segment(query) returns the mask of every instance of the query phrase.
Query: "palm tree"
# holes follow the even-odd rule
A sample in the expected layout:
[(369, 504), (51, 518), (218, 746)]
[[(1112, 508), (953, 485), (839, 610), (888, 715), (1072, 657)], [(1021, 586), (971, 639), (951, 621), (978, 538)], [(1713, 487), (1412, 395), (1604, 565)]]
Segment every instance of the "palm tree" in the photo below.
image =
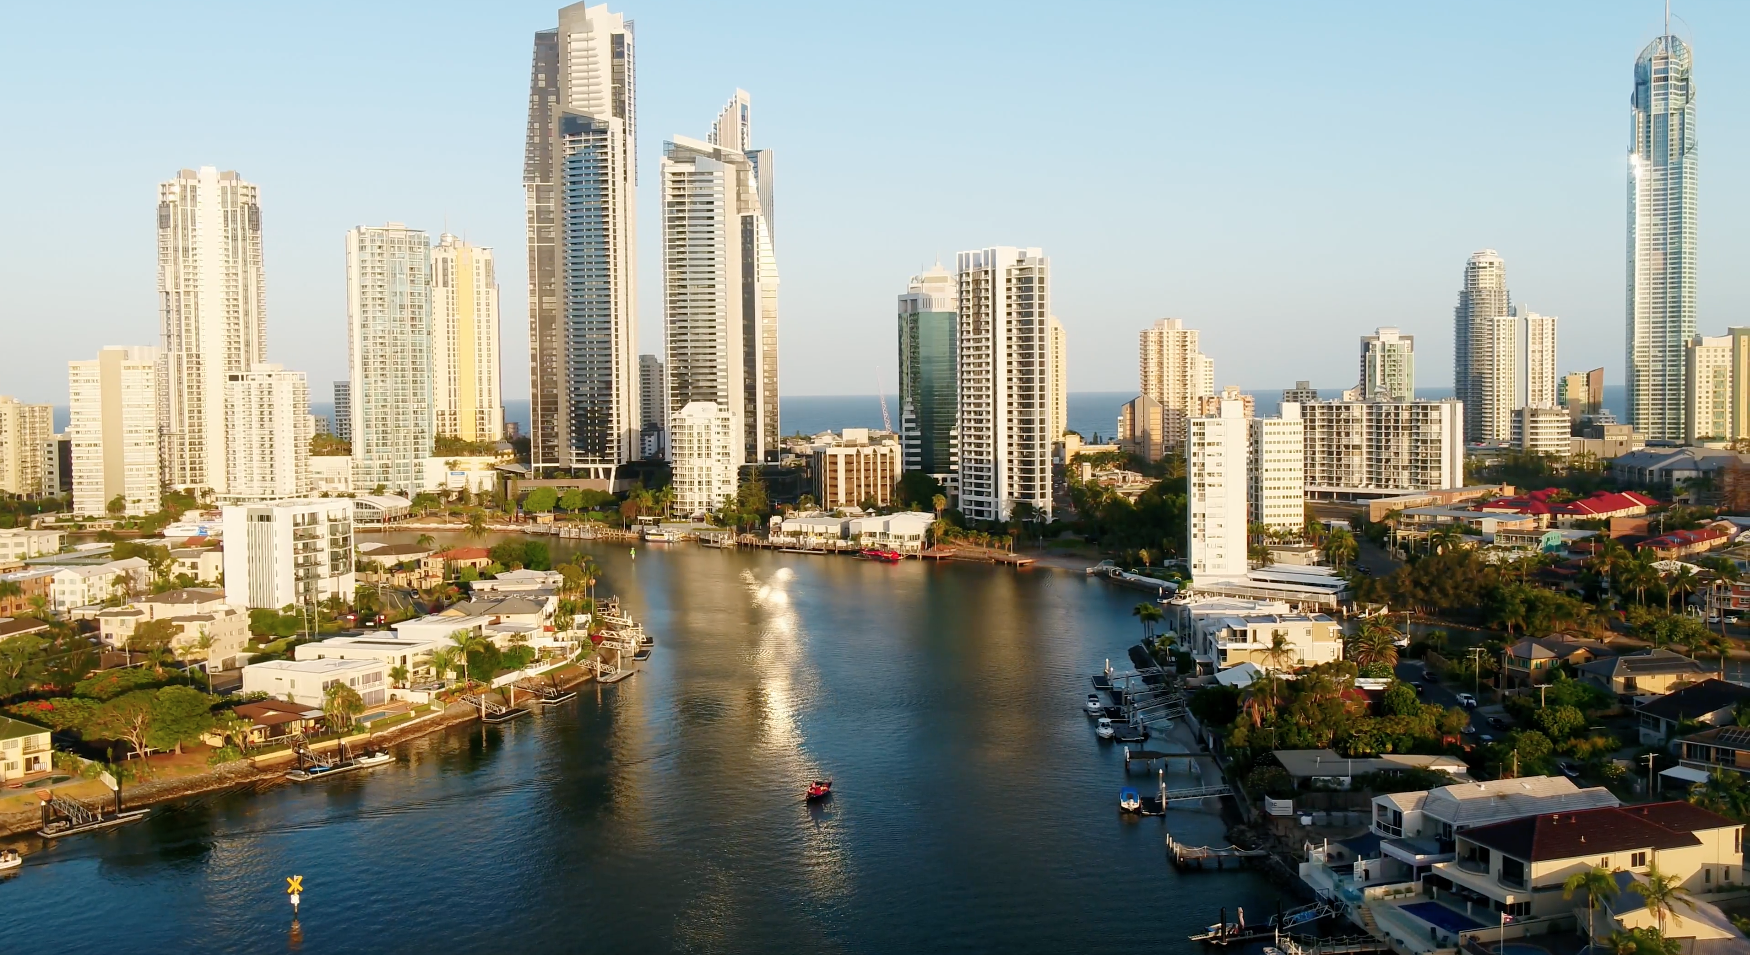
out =
[(202, 669), (206, 672), (209, 698), (213, 695), (211, 665), (211, 649), (215, 642), (214, 638), (205, 626), (199, 628), (199, 633), (195, 646), (202, 652), (204, 664)]
[(1271, 642), (1268, 648), (1263, 651), (1264, 658), (1275, 670), (1283, 670), (1288, 668), (1288, 664), (1295, 662), (1299, 655), (1298, 650), (1290, 640), (1286, 630), (1275, 629), (1271, 633)]
[(932, 495), (931, 504), (938, 521), (942, 514), (947, 507), (948, 501), (945, 495), (940, 494)]
[(466, 527), (466, 534), (472, 539), (477, 541), (485, 537), (487, 533), (487, 527), (484, 512), (480, 510), (475, 510), (469, 516)]
[(1151, 602), (1140, 602), (1133, 607), (1132, 615), (1139, 618), (1143, 627), (1145, 641), (1153, 636), (1153, 624), (1163, 618), (1164, 614), (1158, 606)]
[(1327, 536), (1324, 543), (1324, 553), (1334, 566), (1340, 569), (1345, 562), (1354, 559), (1359, 550), (1352, 533), (1339, 527)]
[(435, 544), (435, 539), (429, 534), (421, 534), (416, 540), (416, 546), (426, 549), (434, 548)]
[(450, 638), (459, 657), (462, 669), (464, 685), (471, 681), (468, 671), (468, 654), (482, 649), (485, 645), (486, 640), (472, 629), (459, 629), (450, 634)]
[(1584, 871), (1575, 873), (1567, 878), (1563, 884), (1563, 899), (1571, 899), (1576, 892), (1583, 892), (1587, 895), (1588, 913), (1588, 938), (1596, 938), (1594, 914), (1599, 897), (1616, 895), (1619, 890), (1615, 880), (1609, 872), (1599, 867), (1593, 867)]
[(1677, 905), (1684, 905), (1694, 909), (1695, 905), (1681, 879), (1662, 872), (1655, 866), (1650, 866), (1645, 874), (1645, 881), (1636, 881), (1630, 885), (1630, 889), (1644, 897), (1646, 906), (1656, 917), (1661, 935), (1665, 930), (1666, 915), (1678, 920), (1674, 910)]
[(1365, 619), (1350, 642), (1349, 657), (1359, 667), (1365, 668), (1376, 663), (1395, 666), (1398, 658), (1396, 642), (1399, 635), (1395, 628), (1381, 616)]
[(451, 648), (440, 648), (433, 651), (430, 656), (430, 663), (435, 675), (442, 679), (448, 679), (448, 675), (453, 672), (456, 666), (457, 651)]
[(1686, 602), (1688, 597), (1696, 592), (1700, 586), (1700, 580), (1693, 570), (1688, 566), (1684, 566), (1671, 576), (1667, 583), (1667, 590), (1668, 600), (1671, 595), (1676, 595), (1683, 599), (1680, 602)]
[(1444, 553), (1450, 549), (1456, 548), (1463, 540), (1463, 532), (1456, 524), (1439, 525), (1428, 532), (1428, 548), (1431, 553)]
[(409, 671), (407, 666), (403, 665), (398, 665), (390, 668), (389, 675), (392, 682), (392, 686), (398, 687), (405, 686), (409, 677)]
[(357, 690), (343, 682), (337, 681), (328, 687), (324, 694), (323, 709), (325, 721), (330, 730), (342, 732), (352, 727), (354, 719), (364, 710), (365, 705)]

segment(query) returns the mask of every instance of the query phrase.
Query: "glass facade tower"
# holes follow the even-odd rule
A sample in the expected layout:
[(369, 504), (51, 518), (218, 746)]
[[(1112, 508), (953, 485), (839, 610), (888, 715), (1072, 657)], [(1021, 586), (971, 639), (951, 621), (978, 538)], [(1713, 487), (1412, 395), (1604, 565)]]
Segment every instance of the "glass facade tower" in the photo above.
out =
[(906, 292), (898, 297), (899, 343), (899, 396), (904, 470), (924, 472), (940, 479), (957, 472), (958, 460), (956, 420), (958, 400), (956, 339), (957, 313), (954, 275), (940, 265), (912, 279)]

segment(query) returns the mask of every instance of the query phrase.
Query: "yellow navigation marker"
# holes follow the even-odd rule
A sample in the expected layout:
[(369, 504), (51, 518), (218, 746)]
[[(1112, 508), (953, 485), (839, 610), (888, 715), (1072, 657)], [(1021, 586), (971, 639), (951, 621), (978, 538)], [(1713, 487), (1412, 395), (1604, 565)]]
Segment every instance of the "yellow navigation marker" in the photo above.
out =
[(288, 895), (297, 895), (302, 893), (302, 875), (295, 875), (286, 879), (288, 884), (287, 891)]

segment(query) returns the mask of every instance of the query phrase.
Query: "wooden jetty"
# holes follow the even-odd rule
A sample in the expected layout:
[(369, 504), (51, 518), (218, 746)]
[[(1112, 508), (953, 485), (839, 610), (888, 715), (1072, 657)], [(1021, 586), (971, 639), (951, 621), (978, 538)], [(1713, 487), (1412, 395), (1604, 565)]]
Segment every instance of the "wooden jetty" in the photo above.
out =
[(41, 803), (41, 823), (37, 835), (46, 839), (54, 839), (121, 826), (144, 818), (151, 810), (143, 809), (126, 810), (122, 808), (119, 787), (115, 787), (115, 807), (113, 812), (107, 812), (100, 807), (92, 806), (73, 798), (56, 794), (49, 790), (38, 790), (36, 794)]
[(503, 723), (529, 714), (529, 710), (523, 707), (507, 706), (491, 700), (483, 694), (466, 694), (459, 698), (480, 709), (482, 720), (487, 723)]
[[(1206, 846), (1194, 847), (1178, 844), (1169, 831), (1166, 836), (1166, 844), (1176, 866), (1181, 869), (1203, 869), (1211, 861), (1218, 870), (1224, 868), (1229, 859), (1237, 866), (1244, 864), (1245, 860), (1268, 857), (1268, 851), (1261, 849), (1241, 849), (1236, 846), (1217, 848)], [(1175, 795), (1170, 792), (1166, 795), (1171, 799)]]

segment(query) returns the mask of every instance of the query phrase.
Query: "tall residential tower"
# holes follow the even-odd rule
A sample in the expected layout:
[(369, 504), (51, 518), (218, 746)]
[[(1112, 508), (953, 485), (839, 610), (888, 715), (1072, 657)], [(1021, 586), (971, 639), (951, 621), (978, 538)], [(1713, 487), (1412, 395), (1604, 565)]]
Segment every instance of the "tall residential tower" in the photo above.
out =
[(639, 456), (635, 238), (636, 144), (633, 23), (604, 6), (578, 3), (560, 9), (558, 28), (535, 34), (526, 138), (524, 179), (527, 227), (531, 358), (531, 455), (536, 470), (563, 468), (610, 480), (618, 466)]
[(445, 232), (431, 251), (433, 404), (435, 433), (475, 442), (496, 442), (503, 439), (503, 412), (500, 383), (498, 290), (492, 249), (472, 245)]
[(1029, 504), (1038, 519), (1050, 521), (1052, 510), (1051, 424), (1053, 403), (1049, 328), (1050, 300), (1049, 261), (1038, 248), (997, 247), (959, 253), (957, 267), (960, 509), (972, 520), (1009, 521), (1017, 504)]
[(1184, 440), (1186, 416), (1199, 413), (1197, 399), (1215, 394), (1213, 361), (1199, 351), (1199, 331), (1185, 328), (1181, 319), (1169, 318), (1160, 320), (1140, 333), (1140, 392), (1161, 404), (1165, 442), (1168, 447), (1179, 447)]
[(1512, 412), (1516, 407), (1517, 354), (1518, 336), (1510, 312), (1510, 297), (1505, 278), (1504, 260), (1491, 248), (1472, 253), (1467, 263), (1454, 314), (1454, 391), (1464, 408), (1464, 434), (1470, 441), (1504, 441), (1510, 437)]
[(431, 250), (426, 233), (391, 222), (383, 227), (359, 227), (347, 232), (346, 245), (353, 487), (363, 494), (382, 484), (389, 491), (410, 496), (424, 489), (424, 463), (433, 450), (431, 330)]
[(1695, 284), (1697, 233), (1697, 148), (1695, 99), (1690, 48), (1668, 32), (1644, 48), (1635, 64), (1631, 112), (1627, 237), (1626, 334), (1628, 423), (1648, 440), (1685, 438), (1685, 348), (1696, 335)]
[(1364, 398), (1380, 395), (1396, 400), (1411, 400), (1414, 396), (1414, 336), (1400, 334), (1399, 328), (1381, 327), (1374, 334), (1361, 337), (1360, 368), (1360, 396)]
[(898, 297), (899, 399), (904, 470), (923, 472), (949, 484), (957, 469), (957, 417), (958, 393), (956, 338), (957, 308), (955, 275), (939, 265), (911, 279), (907, 291)]

